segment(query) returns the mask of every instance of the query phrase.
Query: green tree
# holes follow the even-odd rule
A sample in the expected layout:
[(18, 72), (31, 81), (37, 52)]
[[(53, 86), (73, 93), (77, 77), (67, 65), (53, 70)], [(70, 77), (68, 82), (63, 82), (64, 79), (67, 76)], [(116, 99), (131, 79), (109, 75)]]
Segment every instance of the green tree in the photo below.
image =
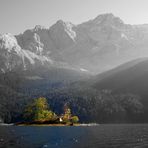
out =
[(78, 123), (79, 119), (78, 116), (75, 116), (71, 117), (72, 124), (73, 123)]
[(49, 108), (46, 98), (42, 97), (39, 98), (34, 100), (32, 104), (28, 105), (25, 110), (24, 115), (25, 119), (29, 120), (30, 121), (38, 121), (42, 122), (47, 121), (52, 121), (56, 119), (57, 117), (57, 115), (53, 112), (50, 110), (49, 109)]

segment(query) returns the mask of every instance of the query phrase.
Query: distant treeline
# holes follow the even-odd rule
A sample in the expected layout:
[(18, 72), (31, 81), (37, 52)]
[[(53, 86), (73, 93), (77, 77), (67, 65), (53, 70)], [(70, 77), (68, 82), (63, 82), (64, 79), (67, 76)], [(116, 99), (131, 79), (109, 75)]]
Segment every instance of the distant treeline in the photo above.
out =
[(69, 104), (71, 108), (73, 114), (78, 115), (80, 122), (87, 122), (110, 123), (127, 123), (148, 122), (146, 117), (147, 113), (144, 109), (144, 104), (141, 103), (141, 98), (134, 94), (129, 93), (123, 94), (118, 94), (114, 93), (110, 90), (97, 90), (91, 87), (73, 86), (64, 87), (56, 88), (50, 88), (43, 91), (44, 88), (40, 89), (40, 87), (35, 89), (30, 90), (24, 93), (4, 86), (0, 86), (0, 117), (6, 122), (17, 122), (23, 120), (22, 116), (26, 105), (32, 102), (33, 99), (42, 96), (46, 97), (51, 109), (57, 114), (59, 114), (63, 111), (63, 107), (65, 103)]
[(84, 121), (87, 122), (109, 123), (121, 123), (134, 122), (138, 122), (142, 121), (143, 113), (144, 115), (143, 105), (139, 96), (130, 93), (126, 94), (115, 94), (110, 90), (103, 90), (99, 91), (91, 88), (73, 87), (69, 88), (67, 88), (50, 90), (46, 97), (48, 98), (48, 101), (52, 108), (58, 112), (61, 112), (61, 105), (62, 107), (64, 103), (69, 103), (74, 113), (75, 114), (79, 116), (82, 122)]

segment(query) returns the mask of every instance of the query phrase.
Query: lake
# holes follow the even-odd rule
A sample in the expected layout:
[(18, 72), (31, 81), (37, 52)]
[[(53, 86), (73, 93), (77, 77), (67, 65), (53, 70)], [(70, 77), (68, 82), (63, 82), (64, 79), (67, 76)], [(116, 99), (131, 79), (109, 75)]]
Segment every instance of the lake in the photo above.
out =
[(101, 124), (103, 125), (94, 126), (90, 126), (70, 127), (57, 127), (27, 126), (29, 127), (23, 126), (0, 126), (0, 148), (147, 148), (148, 146), (148, 124), (107, 124), (105, 125)]

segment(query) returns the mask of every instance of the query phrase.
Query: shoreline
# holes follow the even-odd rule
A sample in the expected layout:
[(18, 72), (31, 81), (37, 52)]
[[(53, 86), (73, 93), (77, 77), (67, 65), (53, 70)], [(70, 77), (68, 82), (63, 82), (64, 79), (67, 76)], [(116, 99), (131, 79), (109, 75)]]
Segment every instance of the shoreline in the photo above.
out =
[(31, 124), (25, 123), (20, 123), (18, 124), (13, 124), (16, 126), (44, 126), (57, 127), (62, 127), (66, 126), (64, 127), (69, 126), (78, 126), (76, 127), (81, 126), (98, 126), (101, 124), (93, 123), (88, 123), (90, 124), (82, 123), (75, 123), (72, 125), (59, 123), (55, 123), (51, 124), (52, 123), (48, 124), (46, 124), (42, 123), (44, 124), (32, 123), (33, 124), (29, 123)]
[(55, 127), (53, 126), (57, 127), (60, 126), (58, 127), (65, 126), (80, 126), (80, 124), (75, 124), (71, 125), (65, 124), (29, 124), (21, 123), (19, 124), (15, 124), (15, 126), (51, 126)]

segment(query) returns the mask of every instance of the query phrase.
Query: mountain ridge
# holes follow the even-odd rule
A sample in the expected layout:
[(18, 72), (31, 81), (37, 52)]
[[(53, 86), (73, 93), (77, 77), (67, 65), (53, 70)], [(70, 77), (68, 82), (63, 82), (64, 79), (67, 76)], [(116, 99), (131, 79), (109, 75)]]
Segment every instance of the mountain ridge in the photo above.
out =
[(18, 46), (24, 50), (27, 50), (32, 52), (38, 56), (45, 56), (45, 58), (51, 61), (55, 61), (57, 63), (65, 63), (66, 65), (70, 65), (70, 67), (74, 67), (78, 69), (84, 69), (95, 74), (108, 70), (123, 63), (143, 56), (148, 55), (148, 51), (146, 49), (148, 42), (148, 25), (133, 25), (125, 24), (120, 18), (115, 16), (111, 13), (106, 13), (108, 14), (103, 14), (99, 15), (93, 19), (77, 25), (75, 25), (69, 22), (64, 22), (63, 20), (59, 20), (54, 24), (49, 27), (49, 28), (38, 25), (36, 25), (33, 29), (29, 29), (20, 34), (14, 36), (16, 39)]

